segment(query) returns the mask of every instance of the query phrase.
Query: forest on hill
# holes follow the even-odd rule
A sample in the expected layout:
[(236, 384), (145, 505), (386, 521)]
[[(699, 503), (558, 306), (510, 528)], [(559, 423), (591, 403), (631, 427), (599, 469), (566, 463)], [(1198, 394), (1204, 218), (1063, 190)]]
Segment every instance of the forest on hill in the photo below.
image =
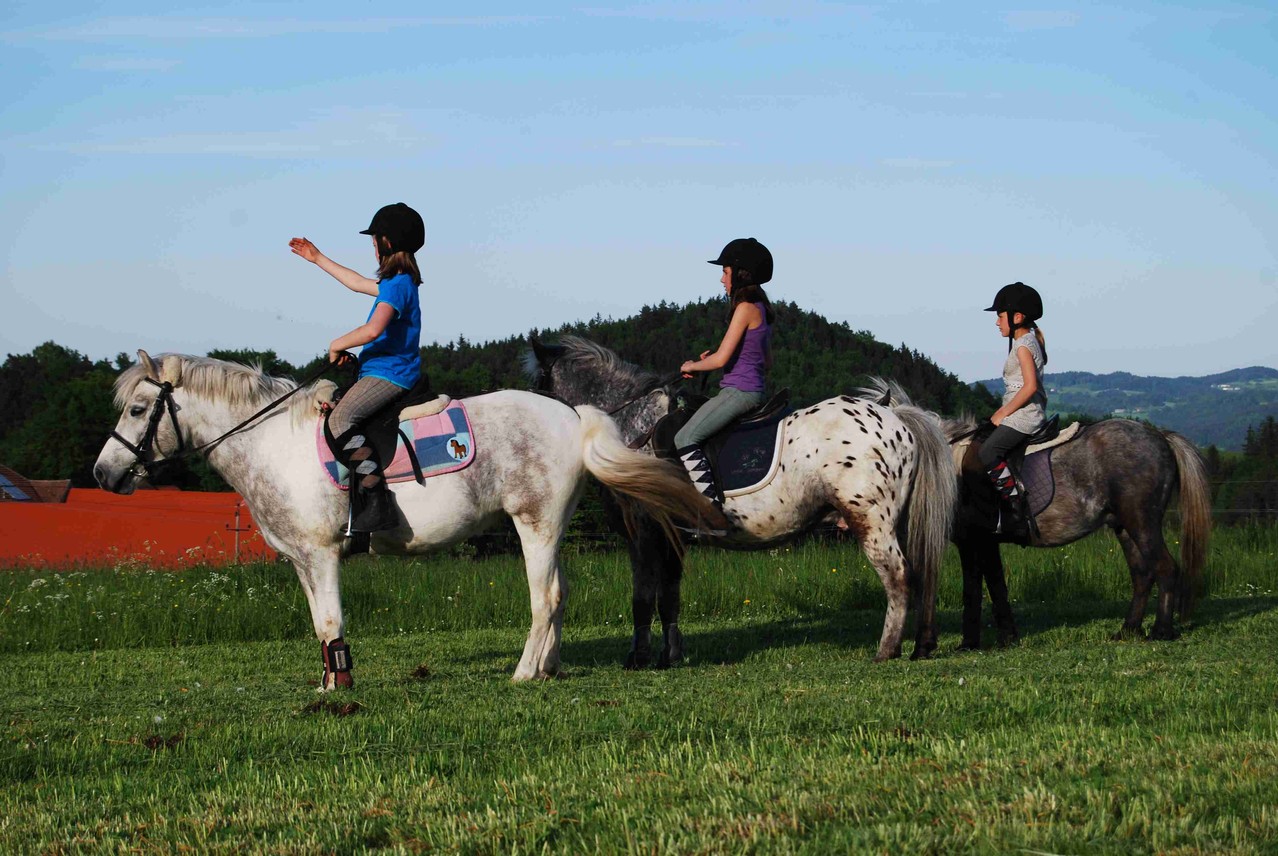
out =
[[(93, 487), (92, 465), (118, 417), (112, 401), (112, 387), (120, 372), (134, 363), (131, 354), (95, 360), (51, 341), (24, 355), (9, 355), (0, 367), (0, 462), (33, 479), (70, 479), (78, 487)], [(854, 392), (872, 375), (898, 381), (919, 405), (947, 415), (986, 414), (998, 407), (994, 394), (982, 384), (967, 385), (916, 350), (888, 345), (791, 303), (778, 303), (774, 338), (775, 362), (771, 377), (772, 388), (790, 387), (794, 404), (803, 406), (837, 394)], [(623, 320), (596, 318), (529, 333), (549, 343), (569, 334), (584, 336), (615, 350), (624, 359), (660, 374), (674, 373), (681, 361), (717, 346), (727, 321), (725, 301), (711, 300), (679, 305), (660, 303)], [(1263, 517), (1278, 509), (1278, 433), (1272, 416), (1258, 415), (1243, 426), (1232, 443), (1206, 444), (1205, 455), (1217, 493), (1217, 507), (1248, 516), (1255, 511)], [(529, 337), (521, 335), (477, 345), (459, 337), (448, 344), (431, 344), (421, 350), (435, 390), (459, 397), (502, 388), (529, 388), (522, 368)], [(325, 366), (322, 354), (302, 365), (293, 365), (270, 350), (218, 349), (207, 356), (260, 366), (269, 374), (301, 379)], [(1201, 379), (1180, 379), (1196, 389), (1244, 385), (1255, 394), (1267, 395), (1278, 377), (1272, 370), (1244, 370), (1243, 374)], [(172, 470), (167, 479), (187, 489), (222, 490), (225, 483), (200, 460)], [(1081, 406), (1059, 391), (1053, 397), (1053, 410), (1106, 416), (1103, 406)], [(1084, 388), (1082, 372), (1050, 377), (1059, 390)], [(1150, 383), (1150, 394), (1165, 401), (1178, 387)], [(1128, 376), (1123, 388), (1138, 391), (1143, 379)], [(1236, 394), (1240, 389), (1215, 389), (1219, 394)], [(1157, 412), (1145, 417), (1161, 425)]]
[[(75, 487), (93, 486), (92, 465), (118, 417), (112, 403), (112, 387), (118, 374), (133, 363), (134, 356), (122, 353), (111, 360), (95, 360), (49, 341), (25, 355), (8, 355), (0, 370), (0, 462), (30, 478), (71, 479)], [(787, 303), (777, 305), (778, 321), (774, 344), (777, 355), (772, 380), (775, 388), (790, 387), (795, 404), (809, 404), (836, 394), (852, 392), (872, 374), (895, 379), (923, 406), (946, 413), (991, 411), (997, 404), (987, 391), (969, 387), (918, 352), (877, 342), (873, 337)], [(662, 303), (623, 320), (599, 319), (530, 332), (549, 342), (569, 333), (585, 336), (616, 350), (623, 358), (660, 373), (673, 372), (681, 360), (716, 346), (725, 328), (726, 304), (721, 300), (677, 306)], [(476, 345), (461, 337), (445, 345), (433, 344), (422, 348), (424, 365), (436, 390), (460, 397), (503, 388), (529, 388), (522, 359), (529, 346), (527, 336), (522, 335)], [(267, 374), (302, 379), (324, 366), (323, 354), (302, 365), (293, 365), (270, 350), (217, 349), (208, 356), (262, 367)], [(222, 481), (200, 464), (187, 469), (175, 468), (172, 478), (185, 488), (223, 489)], [(341, 382), (341, 372), (336, 370), (329, 375)]]

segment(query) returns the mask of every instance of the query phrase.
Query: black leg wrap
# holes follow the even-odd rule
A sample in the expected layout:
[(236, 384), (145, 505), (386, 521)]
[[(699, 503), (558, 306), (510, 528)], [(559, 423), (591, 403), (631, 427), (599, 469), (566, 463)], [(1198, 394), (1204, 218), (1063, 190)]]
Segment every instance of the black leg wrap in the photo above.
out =
[(328, 670), (333, 673), (343, 673), (351, 671), (352, 661), (349, 646), (340, 638), (339, 638), (326, 645), (327, 664)]

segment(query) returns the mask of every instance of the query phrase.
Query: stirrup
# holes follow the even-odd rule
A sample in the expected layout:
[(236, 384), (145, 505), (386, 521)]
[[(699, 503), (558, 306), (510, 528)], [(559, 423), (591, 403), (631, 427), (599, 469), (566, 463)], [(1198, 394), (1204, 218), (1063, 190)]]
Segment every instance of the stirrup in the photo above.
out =
[(341, 534), (348, 538), (359, 534), (399, 528), (399, 520), (390, 490), (383, 479), (378, 487), (370, 489), (362, 488), (353, 480), (349, 490), (350, 498), (350, 505), (345, 529)]

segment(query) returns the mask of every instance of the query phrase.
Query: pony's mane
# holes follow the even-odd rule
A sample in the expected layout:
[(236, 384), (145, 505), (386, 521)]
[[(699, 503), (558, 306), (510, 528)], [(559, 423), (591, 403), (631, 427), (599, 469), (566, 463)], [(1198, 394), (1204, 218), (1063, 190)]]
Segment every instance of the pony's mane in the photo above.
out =
[[(889, 406), (894, 408), (898, 406), (915, 406), (909, 396), (896, 381), (870, 376), (866, 386), (857, 389), (858, 398), (876, 401), (887, 401)], [(933, 414), (949, 442), (953, 442), (955, 438), (970, 433), (978, 427), (979, 422), (974, 416), (964, 413), (953, 419)]]
[(570, 363), (576, 367), (589, 371), (609, 386), (630, 393), (644, 391), (652, 388), (659, 378), (656, 373), (643, 369), (622, 359), (613, 351), (588, 339), (573, 335), (561, 337), (558, 347), (563, 350), (557, 361)]
[[(152, 359), (162, 372), (166, 361), (176, 359), (181, 361), (180, 387), (199, 397), (223, 402), (234, 408), (258, 409), (297, 388), (295, 381), (265, 374), (260, 365), (248, 366), (212, 358), (178, 354), (160, 354)], [(147, 375), (145, 365), (138, 363), (123, 371), (114, 385), (114, 399), (117, 409), (123, 409)], [(295, 423), (315, 414), (314, 403), (316, 395), (325, 385), (332, 386), (332, 381), (322, 380), (312, 385), (313, 395), (296, 395), (286, 404)], [(331, 389), (324, 389), (325, 393), (331, 394)]]

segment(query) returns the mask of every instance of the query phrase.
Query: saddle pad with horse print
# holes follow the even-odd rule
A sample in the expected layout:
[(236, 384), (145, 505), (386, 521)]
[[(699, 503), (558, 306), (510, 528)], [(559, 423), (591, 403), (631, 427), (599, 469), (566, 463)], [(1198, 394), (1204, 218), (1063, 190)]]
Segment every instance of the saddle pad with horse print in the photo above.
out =
[(725, 498), (739, 496), (759, 490), (771, 481), (779, 469), (780, 450), (784, 435), (784, 418), (793, 411), (788, 407), (773, 418), (739, 424), (708, 440), (705, 449)]
[[(441, 412), (399, 423), (399, 430), (411, 441), (424, 478), (459, 471), (469, 465), (475, 456), (474, 434), (462, 401), (454, 400)], [(317, 426), (316, 442), (320, 462), (331, 481), (341, 489), (347, 490), (347, 469), (335, 459), (325, 439), (322, 419)], [(401, 436), (393, 460), (384, 469), (385, 479), (391, 483), (415, 480), (413, 464)]]

